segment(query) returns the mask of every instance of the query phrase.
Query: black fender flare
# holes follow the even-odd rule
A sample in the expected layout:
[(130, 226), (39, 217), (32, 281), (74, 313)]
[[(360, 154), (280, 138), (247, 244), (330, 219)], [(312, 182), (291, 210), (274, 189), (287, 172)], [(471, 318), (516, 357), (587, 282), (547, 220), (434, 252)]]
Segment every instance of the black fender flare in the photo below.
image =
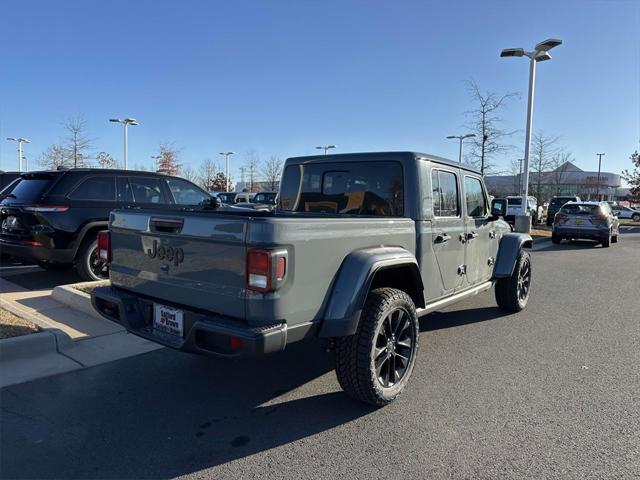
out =
[(108, 229), (108, 221), (94, 221), (88, 223), (84, 225), (77, 236), (77, 241), (73, 249), (73, 258), (75, 259), (78, 253), (80, 247), (84, 241), (87, 234), (90, 231), (97, 228), (98, 229), (104, 230)]
[(416, 286), (421, 296), (424, 289), (417, 261), (414, 254), (401, 247), (373, 247), (353, 251), (344, 259), (338, 272), (329, 297), (319, 332), (319, 337), (338, 337), (351, 335), (356, 332), (360, 319), (360, 315), (375, 276), (381, 270), (399, 267), (408, 267), (411, 272)]
[(493, 273), (493, 279), (510, 277), (513, 273), (519, 254), (522, 248), (531, 248), (533, 240), (529, 234), (519, 233), (505, 233), (500, 240), (498, 253)]

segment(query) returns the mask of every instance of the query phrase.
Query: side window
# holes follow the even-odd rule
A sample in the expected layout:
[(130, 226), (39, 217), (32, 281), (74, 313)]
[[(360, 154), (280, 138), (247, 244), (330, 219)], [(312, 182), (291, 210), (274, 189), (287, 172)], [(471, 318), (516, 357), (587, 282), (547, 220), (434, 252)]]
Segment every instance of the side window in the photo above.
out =
[(435, 217), (455, 217), (459, 215), (459, 198), (457, 181), (457, 177), (454, 173), (442, 170), (436, 170), (432, 170), (433, 209)]
[(165, 203), (163, 197), (162, 192), (161, 179), (157, 178), (148, 177), (130, 176), (129, 181), (135, 203)]
[(129, 202), (133, 202), (133, 195), (130, 183), (128, 177), (117, 177), (118, 197), (118, 201), (124, 203)]
[(467, 215), (471, 217), (484, 217), (487, 213), (487, 204), (481, 181), (477, 178), (467, 176), (465, 179), (465, 198), (467, 211)]
[(116, 195), (115, 176), (103, 175), (99, 176), (88, 177), (69, 194), (68, 198), (75, 200), (102, 201), (115, 201)]
[(189, 182), (175, 178), (167, 178), (167, 183), (172, 194), (175, 203), (181, 205), (197, 205), (201, 203), (209, 197), (209, 195), (205, 193)]

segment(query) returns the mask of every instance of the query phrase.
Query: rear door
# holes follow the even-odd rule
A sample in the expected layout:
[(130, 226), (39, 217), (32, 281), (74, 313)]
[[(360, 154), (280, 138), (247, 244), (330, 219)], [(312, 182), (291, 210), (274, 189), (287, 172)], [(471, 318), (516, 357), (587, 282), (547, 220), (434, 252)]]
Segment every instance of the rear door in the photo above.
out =
[(431, 182), (433, 206), (433, 218), (432, 239), (433, 249), (438, 266), (443, 289), (443, 295), (450, 294), (462, 286), (464, 266), (465, 244), (465, 227), (462, 217), (461, 194), (459, 174), (459, 170), (446, 167), (434, 166), (431, 170)]
[(466, 244), (466, 277), (469, 285), (475, 285), (491, 278), (498, 247), (494, 222), (489, 220), (489, 206), (488, 197), (482, 179), (477, 175), (465, 174), (464, 179), (464, 204)]

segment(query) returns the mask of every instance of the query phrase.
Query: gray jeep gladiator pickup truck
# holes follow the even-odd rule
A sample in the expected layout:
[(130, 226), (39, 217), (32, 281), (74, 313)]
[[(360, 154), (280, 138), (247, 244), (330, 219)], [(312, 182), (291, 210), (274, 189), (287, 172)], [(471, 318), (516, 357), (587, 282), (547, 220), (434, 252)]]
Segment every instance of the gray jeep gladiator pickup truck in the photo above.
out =
[(111, 213), (108, 232), (99, 234), (99, 256), (110, 264), (111, 286), (92, 290), (92, 304), (102, 315), (125, 326), (132, 333), (167, 346), (186, 351), (232, 358), (282, 351), (287, 345), (313, 336), (327, 338), (334, 352), (337, 377), (342, 388), (351, 396), (374, 405), (384, 405), (394, 400), (406, 387), (416, 361), (419, 339), (419, 317), (494, 287), (498, 306), (514, 313), (525, 308), (531, 291), (531, 257), (523, 249), (533, 243), (529, 235), (512, 233), (504, 219), (506, 204), (503, 198), (490, 203), (482, 177), (477, 171), (435, 156), (410, 152), (390, 152), (329, 155), (289, 158), (285, 163), (277, 207), (273, 212), (190, 209), (182, 212), (150, 210), (117, 210)]

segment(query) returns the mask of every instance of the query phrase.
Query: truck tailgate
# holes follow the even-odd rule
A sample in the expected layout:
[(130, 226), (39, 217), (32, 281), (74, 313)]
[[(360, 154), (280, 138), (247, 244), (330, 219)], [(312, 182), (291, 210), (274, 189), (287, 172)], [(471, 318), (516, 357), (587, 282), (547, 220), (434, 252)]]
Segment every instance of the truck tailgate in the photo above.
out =
[(110, 275), (112, 284), (171, 304), (186, 305), (193, 309), (201, 309), (241, 319), (245, 319), (245, 304), (244, 300), (246, 248), (245, 235), (248, 218), (239, 216), (227, 216), (197, 213), (161, 214), (152, 212), (119, 210), (112, 213), (110, 224), (112, 252)]

